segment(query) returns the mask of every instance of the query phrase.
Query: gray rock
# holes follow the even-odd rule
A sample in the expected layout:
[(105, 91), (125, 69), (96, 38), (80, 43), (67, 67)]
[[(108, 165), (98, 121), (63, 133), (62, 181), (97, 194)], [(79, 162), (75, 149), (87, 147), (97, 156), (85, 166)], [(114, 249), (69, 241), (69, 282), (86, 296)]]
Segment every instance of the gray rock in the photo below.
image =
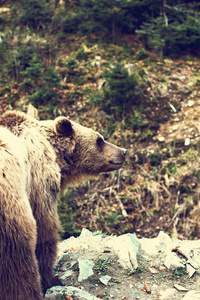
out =
[(72, 270), (69, 270), (65, 271), (64, 275), (59, 277), (60, 281), (61, 279), (62, 284), (66, 284), (70, 276), (72, 276), (74, 272)]
[[(73, 266), (78, 263), (80, 272), (78, 278), (79, 282), (85, 280), (93, 274), (94, 261), (98, 258), (107, 258), (112, 259), (116, 264), (116, 268), (119, 268), (117, 261), (121, 264), (122, 268), (127, 269), (136, 269), (144, 259), (145, 261), (149, 276), (153, 277), (157, 277), (157, 271), (161, 277), (166, 275), (161, 270), (161, 266), (165, 265), (170, 270), (175, 270), (181, 268), (186, 268), (188, 275), (188, 280), (196, 272), (200, 269), (200, 240), (196, 241), (182, 241), (177, 239), (173, 240), (166, 233), (162, 232), (155, 238), (150, 239), (146, 238), (138, 239), (136, 235), (130, 233), (119, 236), (114, 236), (94, 235), (89, 231), (84, 228), (80, 236), (76, 238), (72, 237), (65, 241), (60, 243), (59, 248), (58, 261), (55, 268), (56, 273), (64, 284), (77, 281), (77, 274), (73, 270)], [(68, 295), (76, 295), (81, 300), (94, 300), (99, 299), (89, 294), (77, 294), (77, 289), (72, 287), (54, 287), (47, 292), (45, 299), (57, 300), (64, 292)], [(160, 291), (159, 288), (152, 292), (161, 294), (160, 299), (180, 299), (181, 293), (185, 288), (176, 284), (172, 290), (172, 282), (165, 291), (166, 283)], [(105, 285), (104, 289), (108, 290), (113, 288), (109, 284), (110, 276), (101, 274), (97, 278)], [(128, 293), (132, 296), (131, 291), (134, 290), (134, 297), (141, 297), (141, 291), (136, 295), (134, 284)], [(88, 291), (88, 287), (89, 281), (83, 283)], [(112, 290), (111, 294), (116, 294), (116, 290)], [(138, 265), (137, 256), (139, 253), (139, 263)], [(143, 274), (141, 274), (141, 281), (143, 281)], [(151, 264), (154, 268), (148, 268)], [(199, 299), (194, 296), (193, 299)], [(183, 298), (185, 300), (190, 298)], [(185, 283), (187, 287), (189, 286)]]
[(173, 125), (172, 128), (173, 132), (174, 131), (178, 130), (178, 125)]
[(189, 290), (187, 288), (182, 286), (183, 285), (175, 284), (174, 283), (174, 288), (178, 290), (179, 291), (186, 292)]
[(84, 290), (74, 287), (70, 286), (66, 287), (62, 287), (58, 286), (60, 287), (53, 287), (47, 291), (47, 292), (45, 295), (45, 300), (58, 300), (63, 294), (64, 293), (67, 295), (75, 296), (80, 300), (98, 300), (100, 299), (92, 295)]
[(129, 234), (125, 234), (118, 237), (112, 241), (112, 246), (117, 254), (119, 258), (119, 263), (126, 269), (135, 269), (138, 267), (137, 256), (139, 249), (139, 241), (135, 234), (133, 234), (127, 233)]
[(93, 236), (92, 232), (85, 228), (83, 228), (79, 237), (81, 238), (84, 237)]
[(184, 144), (185, 146), (189, 146), (191, 143), (191, 142), (190, 138), (186, 138)]
[(33, 105), (29, 103), (27, 106), (27, 114), (32, 117), (38, 119), (39, 119), (39, 116), (38, 111)]
[(178, 247), (178, 252), (183, 255), (183, 256), (187, 258), (188, 262), (196, 269), (200, 268), (200, 242), (199, 240), (197, 241), (186, 241), (181, 243), (179, 249)]
[(90, 260), (78, 259), (79, 265), (79, 274), (78, 281), (80, 282), (87, 279), (89, 277), (93, 275), (94, 274), (93, 270), (94, 264), (94, 262)]
[(197, 270), (190, 265), (191, 264), (186, 264), (186, 270), (188, 273), (190, 278), (193, 276), (196, 271)]
[(185, 268), (185, 265), (182, 260), (178, 257), (176, 253), (172, 252), (169, 250), (167, 254), (166, 260), (165, 260), (164, 264), (167, 268), (171, 270), (175, 270), (181, 268)]
[(166, 96), (168, 93), (168, 87), (166, 85), (162, 84), (157, 87), (157, 88), (159, 92), (161, 95), (162, 96)]
[(176, 74), (171, 74), (173, 75), (169, 78), (172, 80), (176, 80), (179, 81), (180, 80), (180, 76), (179, 76)]
[(182, 81), (182, 82), (186, 80), (186, 76), (183, 75), (179, 77), (180, 81)]
[(127, 69), (129, 76), (136, 72), (137, 68), (137, 64), (136, 63), (132, 64), (133, 63), (128, 63), (126, 64), (125, 65), (126, 70)]
[(167, 247), (172, 243), (171, 238), (165, 233), (161, 231), (157, 237), (155, 238), (150, 239), (146, 238), (142, 238), (140, 241), (141, 249), (144, 250), (147, 255), (151, 257), (152, 255), (154, 256), (161, 252), (166, 252)]
[(107, 285), (111, 278), (112, 277), (108, 275), (104, 275), (100, 277), (99, 280), (105, 285)]
[(149, 271), (153, 274), (157, 274), (159, 271), (156, 269), (152, 267), (149, 267)]
[(191, 107), (195, 105), (195, 101), (193, 100), (189, 100), (187, 104), (188, 107)]
[(160, 142), (164, 142), (165, 140), (166, 139), (162, 136), (160, 137), (158, 137), (158, 141)]

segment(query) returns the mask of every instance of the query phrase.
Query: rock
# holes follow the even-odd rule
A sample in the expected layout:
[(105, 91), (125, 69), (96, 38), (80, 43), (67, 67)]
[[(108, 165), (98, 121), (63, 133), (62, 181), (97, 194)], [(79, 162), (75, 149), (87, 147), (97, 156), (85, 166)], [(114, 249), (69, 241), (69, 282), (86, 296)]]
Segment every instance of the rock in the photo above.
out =
[(78, 281), (81, 282), (82, 280), (86, 280), (86, 279), (94, 274), (93, 269), (94, 265), (93, 261), (90, 260), (78, 259), (79, 265), (79, 274)]
[(104, 88), (102, 87), (105, 87), (106, 83), (106, 80), (104, 79), (99, 79), (98, 84), (98, 91), (100, 91)]
[(178, 284), (174, 284), (174, 288), (178, 290), (178, 291), (187, 292), (188, 290), (188, 289)]
[(173, 127), (172, 125), (172, 130), (174, 131), (178, 130), (178, 125), (174, 125)]
[(64, 293), (67, 295), (75, 296), (80, 300), (98, 300), (100, 299), (92, 295), (84, 290), (74, 287), (70, 286), (64, 287), (58, 286), (60, 287), (53, 287), (48, 290), (45, 295), (45, 300), (58, 300)]
[(191, 142), (190, 138), (186, 138), (184, 144), (185, 146), (189, 146), (191, 143)]
[(195, 268), (193, 268), (190, 264), (186, 264), (186, 270), (188, 273), (190, 278), (193, 276), (196, 271)]
[(171, 252), (170, 249), (167, 254), (166, 260), (165, 260), (164, 264), (167, 268), (171, 270), (175, 270), (181, 268), (185, 268), (185, 265), (181, 259), (179, 258), (175, 252)]
[(84, 237), (93, 236), (92, 232), (85, 228), (83, 228), (79, 237), (81, 238)]
[(117, 237), (115, 241), (113, 241), (113, 247), (117, 253), (117, 256), (118, 254), (120, 264), (126, 269), (137, 269), (138, 265), (137, 260), (137, 255), (139, 248), (139, 241), (135, 234), (131, 234), (130, 233), (122, 235), (118, 237)]
[(153, 274), (157, 274), (159, 271), (156, 269), (152, 267), (149, 267), (149, 271)]
[[(198, 271), (200, 268), (200, 240), (190, 241), (172, 240), (168, 234), (161, 232), (155, 239), (144, 238), (138, 239), (136, 235), (130, 233), (119, 236), (115, 236), (93, 235), (89, 230), (83, 229), (81, 235), (76, 238), (72, 237), (60, 243), (59, 248), (58, 262), (55, 266), (55, 272), (63, 284), (75, 283), (84, 281), (84, 288), (89, 291), (94, 282), (86, 279), (94, 274), (93, 269), (96, 259), (108, 259), (113, 262), (109, 266), (108, 273), (95, 272), (95, 276), (99, 284), (95, 284), (96, 288), (92, 291), (97, 295), (103, 288), (115, 297), (109, 297), (119, 299), (115, 296), (121, 294), (128, 299), (133, 299), (130, 297), (141, 298), (145, 291), (144, 284), (139, 286), (134, 273), (137, 274), (137, 270), (132, 273), (133, 277), (129, 276), (128, 279), (134, 278), (134, 281), (128, 282), (123, 275), (128, 276), (125, 269), (136, 269), (144, 264), (146, 273), (140, 270), (140, 282), (148, 282), (149, 277), (155, 278), (156, 282), (156, 288), (151, 284), (151, 293), (155, 296), (160, 295), (159, 299), (167, 300), (170, 299), (181, 299), (182, 295), (181, 292), (186, 292), (188, 287), (194, 289), (198, 284), (191, 278), (195, 272), (198, 273), (194, 276), (199, 276)], [(79, 300), (99, 299), (89, 294), (77, 294), (77, 289), (72, 287), (61, 287), (57, 286), (49, 290), (44, 299), (55, 300), (60, 298), (64, 292), (68, 295), (77, 296)], [(188, 284), (184, 280), (184, 286), (175, 284), (173, 289), (171, 288), (174, 283), (170, 278), (170, 270), (175, 270), (183, 267), (188, 273)], [(73, 268), (79, 263), (79, 276)], [(116, 278), (116, 282), (112, 280), (112, 286), (109, 282), (111, 277)], [(117, 282), (120, 288), (115, 287)], [(121, 276), (118, 281), (117, 275)], [(139, 287), (141, 290), (137, 293)], [(199, 299), (194, 296), (193, 299)], [(148, 278), (144, 276), (148, 274)], [(170, 288), (166, 289), (167, 285)]]
[(162, 136), (163, 137), (158, 137), (158, 141), (160, 142), (164, 142), (165, 140), (166, 139)]
[(170, 102), (169, 105), (174, 113), (177, 113), (177, 111), (175, 107), (174, 108), (174, 104), (173, 106)]
[(178, 247), (178, 252), (188, 259), (188, 263), (196, 269), (200, 268), (200, 242), (199, 240), (197, 241), (185, 241), (185, 243), (182, 242), (180, 245), (179, 249)]
[(189, 100), (187, 104), (188, 107), (191, 107), (195, 105), (195, 101), (193, 100)]
[(152, 255), (154, 256), (160, 252), (165, 252), (167, 248), (168, 245), (172, 242), (170, 237), (165, 233), (161, 231), (157, 237), (152, 239), (142, 238), (140, 241), (141, 249), (145, 251), (147, 255), (152, 256)]
[(100, 277), (99, 280), (105, 285), (107, 285), (109, 281), (111, 278), (112, 277), (108, 275), (104, 275)]
[(173, 75), (169, 78), (172, 80), (178, 80), (176, 81), (180, 80), (180, 76), (179, 76), (176, 74), (171, 74)]
[(125, 64), (125, 68), (127, 69), (129, 76), (136, 72), (137, 68), (137, 64), (136, 63), (132, 64), (133, 63), (127, 63), (129, 64)]
[(166, 85), (162, 84), (157, 87), (159, 92), (161, 95), (161, 96), (165, 96), (168, 95), (168, 87)]
[(64, 286), (67, 282), (69, 277), (73, 275), (74, 272), (72, 270), (69, 270), (65, 271), (64, 275), (59, 277), (60, 281), (61, 279), (62, 284), (64, 284)]
[(34, 118), (39, 119), (39, 116), (38, 111), (32, 104), (28, 104), (27, 107), (27, 115), (28, 115)]
[(182, 82), (186, 80), (186, 76), (183, 75), (179, 77), (180, 81), (182, 81)]

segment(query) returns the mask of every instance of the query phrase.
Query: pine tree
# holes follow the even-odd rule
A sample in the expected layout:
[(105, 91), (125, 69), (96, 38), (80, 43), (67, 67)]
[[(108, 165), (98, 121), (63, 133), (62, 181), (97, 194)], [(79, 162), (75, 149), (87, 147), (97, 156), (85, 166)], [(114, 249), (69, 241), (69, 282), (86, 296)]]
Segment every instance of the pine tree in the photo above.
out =
[(121, 119), (126, 112), (130, 110), (130, 106), (134, 105), (135, 99), (135, 89), (138, 83), (137, 77), (134, 73), (130, 75), (123, 65), (117, 63), (111, 70), (106, 72), (104, 76), (105, 76), (107, 82), (107, 86), (104, 90), (105, 101), (104, 105), (104, 109), (109, 113), (114, 113), (117, 119)]
[(43, 67), (43, 63), (34, 55), (31, 60), (28, 67), (23, 71), (21, 73), (23, 80), (20, 86), (26, 93), (31, 94), (35, 92), (38, 85), (39, 80), (41, 77), (42, 73), (44, 69)]
[(21, 15), (21, 22), (26, 25), (34, 29), (39, 29), (43, 28), (47, 25), (52, 21), (53, 12), (53, 8), (44, 0), (20, 0), (20, 2), (22, 6), (23, 11)]

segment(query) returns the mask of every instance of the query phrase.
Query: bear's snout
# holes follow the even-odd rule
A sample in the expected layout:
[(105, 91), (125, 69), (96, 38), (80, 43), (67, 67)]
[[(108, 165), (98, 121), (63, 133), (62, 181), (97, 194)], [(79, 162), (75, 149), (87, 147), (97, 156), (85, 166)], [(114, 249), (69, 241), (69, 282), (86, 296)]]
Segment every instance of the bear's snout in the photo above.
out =
[(118, 148), (119, 152), (117, 156), (119, 162), (118, 163), (122, 165), (124, 164), (122, 163), (124, 163), (126, 158), (125, 158), (127, 153), (127, 149), (123, 148)]
[(125, 157), (126, 155), (128, 150), (126, 149), (122, 149), (122, 152)]
[(106, 142), (105, 145), (104, 153), (106, 154), (108, 160), (107, 160), (109, 164), (109, 171), (112, 170), (117, 170), (121, 168), (125, 161), (125, 157), (127, 153), (127, 149), (118, 147), (110, 143)]

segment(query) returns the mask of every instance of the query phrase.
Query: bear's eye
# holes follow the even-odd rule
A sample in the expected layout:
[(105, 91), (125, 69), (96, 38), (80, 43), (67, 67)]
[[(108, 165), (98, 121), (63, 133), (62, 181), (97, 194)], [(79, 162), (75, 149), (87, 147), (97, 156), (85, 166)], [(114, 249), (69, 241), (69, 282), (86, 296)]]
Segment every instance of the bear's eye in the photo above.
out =
[(98, 137), (97, 140), (97, 145), (101, 148), (103, 148), (104, 144), (104, 140), (100, 137)]

